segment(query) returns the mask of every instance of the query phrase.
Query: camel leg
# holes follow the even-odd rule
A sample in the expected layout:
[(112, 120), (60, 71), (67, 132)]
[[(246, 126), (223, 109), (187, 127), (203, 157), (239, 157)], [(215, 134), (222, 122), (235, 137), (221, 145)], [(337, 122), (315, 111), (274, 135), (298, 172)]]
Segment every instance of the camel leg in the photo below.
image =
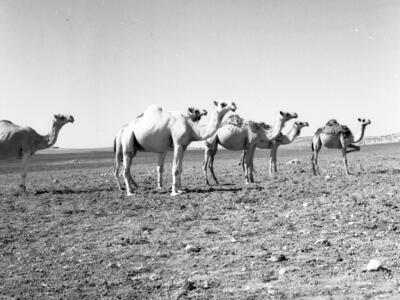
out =
[(314, 137), (312, 144), (313, 154), (311, 159), (312, 163), (313, 173), (315, 176), (320, 175), (320, 173), (318, 163), (318, 156), (320, 149), (321, 151), (322, 144), (319, 138), (319, 136), (317, 140), (316, 141)]
[(180, 176), (179, 171), (180, 164), (183, 157), (183, 147), (179, 145), (175, 145), (174, 148), (174, 153), (172, 171), (172, 187), (171, 196), (175, 196), (180, 194), (178, 190), (180, 181), (179, 176)]
[(131, 163), (133, 158), (136, 153), (136, 151), (132, 152), (134, 153), (124, 153), (123, 156), (123, 176), (125, 183), (127, 191), (127, 196), (129, 196), (133, 195), (133, 186), (137, 187), (137, 184), (133, 179), (130, 172)]
[(245, 165), (245, 183), (248, 184), (251, 182), (252, 183), (254, 183), (253, 172), (253, 163), (255, 148), (253, 145), (249, 150), (248, 148), (246, 152)]
[(270, 156), (270, 160), (269, 171), (270, 175), (274, 175), (272, 174), (277, 173), (277, 168), (276, 164), (277, 158), (276, 160), (277, 152), (278, 145), (273, 144), (271, 149)]
[(347, 156), (346, 149), (347, 148), (342, 148), (342, 150), (343, 162), (346, 174), (347, 175), (351, 175), (348, 170)]
[(121, 166), (122, 157), (121, 153), (117, 150), (115, 160), (114, 175), (115, 179), (117, 183), (118, 189), (121, 191), (123, 191), (124, 188), (122, 186), (119, 179)]
[(24, 153), (22, 159), (21, 177), (21, 181), (19, 185), (20, 190), (25, 193), (26, 191), (26, 178), (28, 167), (30, 161), (31, 155), (30, 153)]
[(347, 150), (346, 153), (348, 153), (360, 151), (361, 148), (360, 147), (356, 145), (351, 144), (347, 147), (352, 148), (351, 150)]
[(159, 154), (159, 158), (157, 168), (157, 189), (161, 189), (163, 184), (163, 178), (164, 164), (165, 158), (167, 154), (167, 152), (164, 152)]
[(214, 160), (216, 152), (216, 151), (212, 153), (211, 152), (210, 162), (209, 160), (209, 165), (208, 165), (213, 178), (216, 184), (219, 185), (219, 182), (217, 178), (216, 177), (214, 170)]
[(207, 169), (210, 159), (211, 153), (211, 149), (206, 148), (205, 151), (204, 159), (203, 164), (203, 172), (205, 179), (206, 185), (210, 185), (207, 175)]
[(239, 159), (238, 165), (241, 165), (243, 169), (243, 173), (245, 170), (244, 164), (245, 165), (246, 150), (243, 150), (241, 154), (240, 161)]
[(348, 171), (347, 154), (347, 148), (344, 135), (342, 134), (340, 134), (340, 141), (342, 150), (343, 162), (345, 170), (346, 175), (350, 175), (349, 171)]
[(184, 146), (182, 148), (182, 153), (181, 158), (179, 162), (178, 168), (179, 172), (179, 177), (178, 175), (177, 181), (178, 193), (183, 193), (182, 186), (182, 181), (183, 165), (183, 161), (185, 152), (187, 148), (188, 147)]

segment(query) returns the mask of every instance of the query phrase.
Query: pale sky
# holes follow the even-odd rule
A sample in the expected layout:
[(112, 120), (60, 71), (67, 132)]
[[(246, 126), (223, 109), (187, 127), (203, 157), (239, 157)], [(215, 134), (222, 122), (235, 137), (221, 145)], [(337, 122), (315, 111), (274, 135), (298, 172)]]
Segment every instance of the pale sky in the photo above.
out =
[(167, 110), (185, 111), (189, 105), (212, 110), (212, 100), (236, 101), (239, 115), (253, 120), (273, 123), (280, 109), (299, 113), (299, 120), (309, 122), (311, 127), (303, 131), (302, 135), (310, 135), (330, 118), (334, 118), (358, 131), (357, 117), (371, 118), (372, 123), (367, 130), (367, 135), (379, 135), (400, 132), (400, 0), (278, 0), (274, 1), (230, 0), (101, 1), (41, 0), (0, 0), (0, 119), (7, 119), (21, 125), (29, 125), (42, 134), (48, 133), (53, 113), (73, 114), (76, 122), (63, 128), (57, 143), (59, 147), (78, 148), (111, 146), (115, 134), (122, 125), (133, 119), (150, 104), (159, 104)]

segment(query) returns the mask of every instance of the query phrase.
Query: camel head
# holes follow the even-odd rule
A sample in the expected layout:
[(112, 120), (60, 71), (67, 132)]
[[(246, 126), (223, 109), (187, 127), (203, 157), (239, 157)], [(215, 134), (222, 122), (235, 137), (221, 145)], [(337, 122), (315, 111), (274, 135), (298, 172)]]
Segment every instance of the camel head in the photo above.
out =
[(308, 122), (304, 122), (296, 121), (293, 123), (293, 127), (297, 129), (297, 130), (301, 130), (303, 127), (307, 127), (309, 126)]
[(193, 107), (189, 107), (187, 113), (188, 118), (192, 120), (190, 121), (196, 122), (200, 121), (201, 117), (207, 115), (207, 111), (203, 109), (201, 112), (199, 109)]
[(287, 121), (291, 120), (292, 119), (296, 119), (298, 117), (297, 113), (292, 113), (280, 111), (280, 113), (282, 120), (286, 122)]
[(359, 123), (360, 122), (362, 127), (366, 127), (367, 125), (371, 124), (371, 121), (369, 119), (359, 118), (358, 119)]
[(74, 121), (74, 119), (72, 115), (68, 115), (56, 114), (54, 116), (54, 122), (53, 120), (54, 125), (60, 128), (67, 123), (73, 123)]
[(236, 106), (234, 102), (230, 102), (232, 103), (229, 105), (228, 104), (224, 102), (220, 102), (214, 101), (214, 110), (221, 118), (229, 111), (233, 111), (233, 113), (236, 109)]

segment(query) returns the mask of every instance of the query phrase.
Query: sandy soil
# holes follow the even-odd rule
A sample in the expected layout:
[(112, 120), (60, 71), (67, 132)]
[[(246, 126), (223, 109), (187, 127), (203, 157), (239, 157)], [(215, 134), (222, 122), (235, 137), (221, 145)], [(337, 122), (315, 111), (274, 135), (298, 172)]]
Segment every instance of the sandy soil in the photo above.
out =
[[(204, 184), (201, 167), (202, 153), (194, 151), (185, 156), (183, 182), (188, 192), (176, 198), (170, 198), (169, 189), (171, 180), (169, 159), (165, 176), (166, 190), (156, 191), (155, 155), (140, 155), (133, 168), (134, 175), (140, 186), (133, 197), (127, 197), (119, 192), (110, 173), (112, 169), (111, 153), (47, 155), (37, 155), (28, 178), (28, 195), (14, 195), (18, 175), (15, 163), (0, 164), (0, 298), (12, 299), (53, 298), (78, 299), (179, 299), (329, 299), (400, 298), (400, 258), (399, 254), (400, 214), (400, 144), (364, 146), (361, 152), (349, 155), (350, 169), (356, 174), (347, 178), (344, 174), (339, 151), (322, 150), (320, 159), (321, 177), (311, 176), (310, 149), (292, 149), (279, 152), (279, 175), (271, 179), (267, 173), (267, 151), (256, 152), (256, 184), (245, 185), (241, 169), (236, 163), (241, 153), (222, 151), (216, 155), (215, 169), (222, 185), (209, 187)], [(375, 272), (362, 272), (372, 257), (382, 261), (383, 268)], [(300, 159), (300, 164), (285, 165), (292, 158)]]

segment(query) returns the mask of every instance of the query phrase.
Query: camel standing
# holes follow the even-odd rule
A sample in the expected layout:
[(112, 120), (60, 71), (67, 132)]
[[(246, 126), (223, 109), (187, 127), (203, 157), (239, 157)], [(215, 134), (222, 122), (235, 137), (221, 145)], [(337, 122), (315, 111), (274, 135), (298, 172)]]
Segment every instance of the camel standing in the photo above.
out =
[[(114, 171), (114, 176), (116, 180), (119, 190), (122, 192), (123, 188), (119, 180), (121, 165), (123, 157), (122, 149), (121, 140), (122, 133), (128, 124), (125, 124), (118, 132), (114, 141), (115, 164)], [(207, 111), (192, 107), (189, 107), (185, 117), (193, 122), (199, 122), (203, 116), (207, 115)], [(162, 175), (160, 172), (160, 168), (157, 168), (157, 189), (162, 189)], [(166, 151), (165, 153), (160, 153), (160, 156), (164, 155), (164, 158), (158, 158), (164, 160), (166, 155)], [(135, 119), (141, 118), (144, 114), (142, 113)], [(118, 148), (118, 153), (117, 151)]]
[[(302, 128), (309, 126), (308, 122), (301, 122), (295, 121), (292, 126), (291, 130), (286, 134), (281, 133), (275, 140), (270, 141), (270, 143), (265, 144), (257, 148), (271, 149), (270, 155), (269, 168), (269, 173), (272, 174), (277, 172), (277, 150), (280, 145), (286, 145), (292, 143), (301, 133)], [(246, 154), (246, 150), (243, 150), (241, 158), (238, 165), (242, 165), (244, 171), (245, 170), (244, 163)]]
[(75, 119), (71, 116), (58, 114), (53, 117), (51, 133), (43, 136), (39, 134), (33, 129), (30, 127), (24, 127), (16, 125), (9, 121), (5, 120), (0, 121), (0, 160), (13, 159), (22, 159), (22, 163), (21, 182), (19, 186), (22, 191), (26, 193), (26, 186), (25, 184), (28, 167), (31, 157), (36, 151), (48, 148), (55, 144), (60, 130), (66, 123), (73, 123)]
[[(223, 102), (219, 103), (214, 100), (214, 108), (210, 122), (206, 125), (200, 125), (188, 120), (182, 113), (164, 111), (160, 106), (153, 105), (146, 109), (142, 117), (135, 120), (126, 126), (122, 133), (120, 141), (117, 145), (121, 144), (123, 157), (123, 174), (128, 196), (132, 195), (134, 186), (137, 186), (130, 173), (130, 168), (132, 160), (138, 150), (142, 151), (159, 153), (158, 167), (158, 173), (162, 179), (165, 155), (167, 151), (174, 150), (172, 173), (172, 196), (182, 193), (181, 179), (183, 158), (187, 146), (193, 141), (199, 141), (204, 140), (212, 136), (220, 126), (222, 119), (227, 112), (236, 110), (236, 106), (233, 102), (229, 105)], [(120, 153), (121, 149), (116, 149), (116, 153)]]
[[(357, 118), (361, 125), (361, 129), (356, 139), (348, 127), (344, 125), (340, 125), (336, 120), (330, 120), (323, 128), (319, 128), (314, 135), (311, 146), (313, 152), (312, 159), (311, 157), (313, 170), (314, 175), (320, 175), (318, 164), (318, 154), (323, 145), (324, 146), (329, 149), (342, 149), (343, 162), (346, 174), (349, 175), (347, 160), (347, 154), (356, 151), (360, 151), (360, 147), (353, 144), (359, 142), (364, 138), (365, 128), (372, 122), (368, 119)], [(347, 148), (352, 148), (351, 150), (347, 150)]]
[(266, 131), (264, 126), (252, 121), (245, 121), (242, 126), (238, 126), (228, 123), (220, 128), (214, 136), (206, 140), (205, 145), (205, 158), (203, 164), (203, 170), (207, 186), (209, 183), (207, 176), (207, 167), (209, 168), (215, 182), (219, 184), (214, 172), (213, 163), (214, 165), (214, 158), (220, 145), (229, 150), (236, 151), (246, 150), (245, 169), (245, 183), (254, 182), (253, 175), (253, 160), (256, 147), (264, 147), (270, 143), (270, 141), (276, 139), (279, 135), (286, 122), (297, 117), (296, 113), (281, 112), (275, 124), (270, 131)]

